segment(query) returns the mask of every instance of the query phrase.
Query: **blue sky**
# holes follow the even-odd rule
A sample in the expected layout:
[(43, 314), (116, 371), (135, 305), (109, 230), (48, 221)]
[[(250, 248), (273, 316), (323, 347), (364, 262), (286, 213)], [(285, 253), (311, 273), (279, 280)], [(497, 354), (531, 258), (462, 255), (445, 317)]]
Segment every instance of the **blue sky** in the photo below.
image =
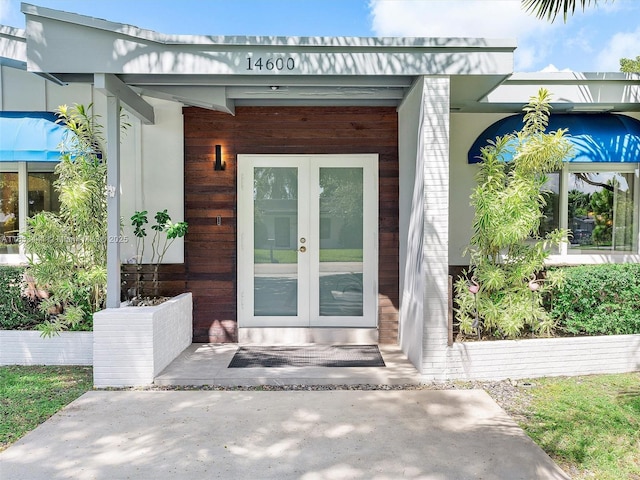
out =
[[(334, 36), (405, 36), (515, 38), (519, 44), (515, 56), (515, 71), (538, 71), (551, 68), (579, 71), (618, 71), (620, 57), (634, 58), (640, 54), (640, 0), (599, 0), (597, 7), (578, 12), (565, 23), (560, 19), (554, 23), (538, 20), (522, 11), (518, 0), (34, 0), (29, 3), (37, 5), (111, 20), (165, 33), (183, 34), (235, 35)], [(18, 0), (0, 0), (0, 24), (24, 28), (24, 20)]]

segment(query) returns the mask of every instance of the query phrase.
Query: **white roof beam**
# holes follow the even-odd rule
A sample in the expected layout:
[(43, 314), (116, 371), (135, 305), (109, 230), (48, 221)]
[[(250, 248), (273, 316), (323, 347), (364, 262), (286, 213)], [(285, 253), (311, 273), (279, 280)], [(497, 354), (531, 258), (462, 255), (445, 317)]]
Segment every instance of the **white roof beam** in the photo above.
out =
[(130, 112), (141, 120), (145, 124), (149, 125), (155, 123), (154, 108), (143, 99), (133, 90), (119, 79), (116, 75), (103, 73), (94, 73), (94, 85), (96, 89), (108, 96), (115, 96), (123, 103)]

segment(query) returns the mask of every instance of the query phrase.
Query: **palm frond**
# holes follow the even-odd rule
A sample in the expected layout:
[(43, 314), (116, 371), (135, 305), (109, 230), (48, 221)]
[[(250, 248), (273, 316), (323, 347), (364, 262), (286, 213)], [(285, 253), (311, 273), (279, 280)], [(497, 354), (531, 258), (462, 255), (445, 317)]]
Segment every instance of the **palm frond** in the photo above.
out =
[(529, 13), (533, 14), (540, 19), (545, 19), (545, 18), (553, 23), (560, 12), (562, 11), (565, 24), (570, 13), (572, 15), (575, 13), (576, 5), (579, 4), (583, 10), (592, 4), (597, 6), (598, 0), (522, 0), (522, 8)]

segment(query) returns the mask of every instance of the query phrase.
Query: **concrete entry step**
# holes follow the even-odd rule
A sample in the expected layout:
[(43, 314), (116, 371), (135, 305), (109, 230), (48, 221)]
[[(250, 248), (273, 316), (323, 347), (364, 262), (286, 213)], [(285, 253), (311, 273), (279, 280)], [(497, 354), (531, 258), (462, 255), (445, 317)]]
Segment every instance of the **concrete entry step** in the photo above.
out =
[(164, 370), (155, 379), (154, 384), (165, 386), (210, 385), (233, 386), (286, 385), (358, 385), (362, 384), (383, 385), (420, 384), (420, 375), (397, 345), (378, 345), (386, 367), (289, 367), (227, 368), (239, 346), (239, 344), (192, 344)]

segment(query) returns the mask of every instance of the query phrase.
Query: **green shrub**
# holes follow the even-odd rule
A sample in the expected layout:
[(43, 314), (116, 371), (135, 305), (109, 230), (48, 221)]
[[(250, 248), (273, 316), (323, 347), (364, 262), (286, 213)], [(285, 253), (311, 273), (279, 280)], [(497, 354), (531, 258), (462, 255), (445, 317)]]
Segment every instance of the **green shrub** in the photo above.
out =
[(43, 320), (43, 316), (38, 312), (36, 306), (31, 304), (25, 299), (21, 297), (21, 288), (22, 278), (25, 268), (18, 266), (0, 266), (0, 329), (11, 330), (19, 330), (32, 328)]
[(568, 333), (577, 335), (618, 334), (640, 334), (640, 264), (605, 264), (563, 268), (566, 280), (563, 285), (554, 289), (551, 304), (551, 316), (558, 321), (558, 328)]

